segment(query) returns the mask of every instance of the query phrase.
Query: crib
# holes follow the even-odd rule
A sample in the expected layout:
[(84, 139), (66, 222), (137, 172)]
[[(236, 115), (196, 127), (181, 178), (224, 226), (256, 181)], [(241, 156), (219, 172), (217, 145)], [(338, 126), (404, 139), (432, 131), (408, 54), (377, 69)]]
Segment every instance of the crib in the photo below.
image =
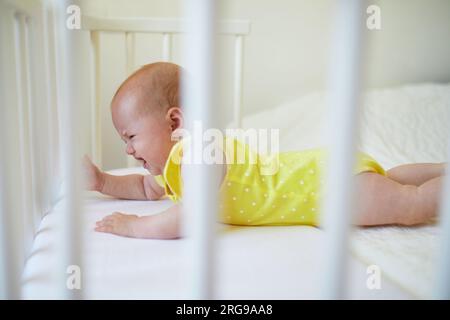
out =
[[(208, 106), (217, 104), (218, 95), (217, 72), (217, 34), (227, 38), (232, 52), (231, 126), (237, 128), (248, 127), (260, 120), (243, 117), (243, 78), (245, 66), (244, 52), (246, 39), (252, 36), (250, 20), (217, 20), (219, 6), (212, 0), (191, 0), (186, 6), (186, 19), (170, 18), (110, 18), (81, 15), (77, 27), (78, 1), (24, 1), (0, 0), (0, 88), (1, 110), (0, 215), (1, 219), (0, 260), (0, 296), (4, 299), (53, 298), (62, 299), (117, 298), (189, 298), (200, 299), (223, 298), (319, 298), (327, 299), (352, 298), (412, 298), (386, 279), (385, 291), (366, 293), (366, 265), (350, 257), (351, 196), (356, 191), (349, 178), (357, 143), (356, 136), (366, 35), (360, 27), (366, 8), (364, 1), (339, 0), (333, 46), (335, 54), (329, 78), (328, 118), (333, 122), (333, 133), (329, 132), (332, 159), (326, 186), (331, 196), (324, 201), (325, 232), (304, 227), (268, 228), (266, 234), (254, 227), (246, 231), (239, 228), (216, 229), (211, 213), (217, 209), (216, 196), (211, 190), (210, 168), (202, 166), (188, 173), (184, 188), (201, 192), (187, 192), (185, 214), (191, 218), (185, 227), (190, 236), (185, 240), (173, 242), (120, 239), (94, 234), (91, 225), (99, 216), (117, 208), (138, 213), (154, 213), (170, 206), (167, 200), (154, 203), (120, 201), (83, 192), (79, 164), (82, 154), (90, 154), (94, 162), (101, 167), (104, 154), (102, 139), (105, 119), (102, 115), (102, 98), (101, 56), (101, 40), (104, 33), (117, 34), (123, 46), (124, 68), (127, 75), (136, 70), (136, 39), (141, 34), (158, 35), (160, 61), (175, 61), (174, 37), (186, 33), (191, 45), (186, 47), (183, 62), (192, 72), (196, 85), (185, 83), (184, 100), (189, 107), (188, 119), (201, 119), (206, 126), (227, 127)], [(438, 259), (433, 267), (436, 277), (428, 294), (420, 298), (450, 299), (450, 199), (444, 195), (442, 200)], [(246, 256), (261, 264), (252, 279), (248, 273), (240, 274), (235, 270), (251, 268), (239, 262)], [(129, 156), (125, 161), (127, 168), (110, 171), (115, 174), (144, 173)], [(306, 274), (321, 270), (320, 275), (309, 280), (292, 275), (301, 263)], [(128, 253), (136, 265), (129, 265), (111, 253), (116, 250)], [(268, 274), (279, 278), (281, 284), (264, 285), (258, 277)], [(291, 262), (289, 266), (272, 264), (263, 259), (268, 251), (274, 260)], [(447, 175), (443, 194), (450, 193), (450, 179)], [(110, 279), (122, 276), (124, 280), (109, 285)], [(168, 272), (176, 275), (172, 282), (166, 282)], [(294, 242), (299, 253), (281, 249), (294, 249), (289, 242)], [(133, 279), (133, 272), (149, 279)], [(121, 294), (116, 291), (120, 284), (126, 288)], [(247, 251), (233, 251), (243, 245)], [(305, 245), (304, 240), (313, 240), (311, 246)], [(353, 287), (353, 294), (349, 295), (348, 286)], [(344, 188), (341, 181), (349, 181)], [(246, 247), (242, 243), (254, 241)], [(94, 257), (103, 251), (101, 258)], [(267, 241), (269, 235), (275, 242)]]

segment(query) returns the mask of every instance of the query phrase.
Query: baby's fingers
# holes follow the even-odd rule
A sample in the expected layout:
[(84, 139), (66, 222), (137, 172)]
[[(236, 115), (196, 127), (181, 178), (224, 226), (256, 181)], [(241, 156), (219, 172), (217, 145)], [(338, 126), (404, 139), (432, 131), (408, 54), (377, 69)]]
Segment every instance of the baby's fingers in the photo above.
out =
[(103, 220), (98, 221), (96, 222), (96, 226), (101, 226), (105, 224), (105, 221)]
[(101, 220), (104, 221), (113, 221), (119, 216), (115, 214), (111, 214), (111, 215), (106, 216)]
[(101, 220), (96, 222), (95, 231), (111, 233), (117, 235), (128, 236), (132, 235), (132, 230), (130, 224), (139, 216), (135, 215), (125, 214), (119, 212), (115, 212), (110, 215), (106, 216)]
[(120, 212), (115, 212), (111, 215), (109, 216), (123, 216), (126, 215)]
[(98, 232), (111, 233), (113, 233), (113, 227), (109, 225), (104, 225), (100, 226), (97, 226), (94, 230)]
[(105, 219), (96, 222), (97, 227), (98, 226), (102, 226), (111, 225), (113, 224), (113, 220), (112, 219), (108, 219), (104, 218)]
[(104, 220), (97, 221), (96, 224), (95, 231), (106, 232), (113, 233), (114, 227), (113, 221), (102, 219)]

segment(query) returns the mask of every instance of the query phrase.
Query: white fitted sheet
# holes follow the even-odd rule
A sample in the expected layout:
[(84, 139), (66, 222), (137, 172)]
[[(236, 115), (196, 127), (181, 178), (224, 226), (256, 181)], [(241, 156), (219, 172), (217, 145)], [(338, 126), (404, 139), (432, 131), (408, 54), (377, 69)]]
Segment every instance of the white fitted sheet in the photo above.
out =
[[(97, 299), (176, 299), (189, 298), (189, 244), (187, 239), (173, 240), (149, 240), (126, 238), (93, 231), (95, 222), (111, 212), (116, 211), (139, 214), (154, 214), (171, 205), (170, 200), (152, 201), (134, 201), (118, 200), (91, 193), (86, 203), (86, 210), (84, 214), (86, 237), (84, 252), (85, 261), (82, 270), (86, 298)], [(220, 234), (217, 245), (218, 286), (217, 298), (230, 299), (311, 299), (319, 297), (320, 291), (319, 287), (321, 260), (320, 248), (323, 238), (322, 232), (316, 228), (305, 226), (279, 227), (240, 227), (217, 224)], [(57, 208), (44, 218), (35, 240), (31, 256), (27, 262), (24, 278), (24, 297), (28, 299), (37, 298), (49, 299), (58, 297), (58, 267), (60, 262), (56, 248), (59, 208)], [(394, 299), (409, 298), (411, 296), (387, 280), (383, 280), (382, 290), (369, 290), (366, 286), (366, 265), (351, 257), (350, 263), (351, 269), (349, 282), (351, 298), (375, 299), (382, 298)], [(131, 172), (128, 169), (115, 173)]]

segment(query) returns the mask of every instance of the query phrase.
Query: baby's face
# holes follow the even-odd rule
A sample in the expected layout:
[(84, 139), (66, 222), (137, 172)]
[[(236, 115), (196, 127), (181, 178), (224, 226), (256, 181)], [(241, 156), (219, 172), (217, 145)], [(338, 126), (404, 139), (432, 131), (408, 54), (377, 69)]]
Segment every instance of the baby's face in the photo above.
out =
[(144, 161), (144, 167), (153, 175), (161, 175), (171, 149), (175, 142), (171, 140), (172, 129), (170, 124), (165, 118), (164, 112), (138, 112), (140, 102), (137, 96), (129, 95), (120, 99), (120, 101), (114, 103), (112, 109), (112, 117), (114, 125), (121, 138), (126, 144), (126, 153), (139, 160)]

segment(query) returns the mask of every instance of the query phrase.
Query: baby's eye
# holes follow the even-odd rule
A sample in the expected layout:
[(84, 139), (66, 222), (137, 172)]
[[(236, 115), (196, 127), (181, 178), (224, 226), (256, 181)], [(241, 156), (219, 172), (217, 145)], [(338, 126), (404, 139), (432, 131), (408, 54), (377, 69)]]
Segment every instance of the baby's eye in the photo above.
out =
[(128, 138), (132, 139), (136, 136), (134, 135), (132, 135)]

